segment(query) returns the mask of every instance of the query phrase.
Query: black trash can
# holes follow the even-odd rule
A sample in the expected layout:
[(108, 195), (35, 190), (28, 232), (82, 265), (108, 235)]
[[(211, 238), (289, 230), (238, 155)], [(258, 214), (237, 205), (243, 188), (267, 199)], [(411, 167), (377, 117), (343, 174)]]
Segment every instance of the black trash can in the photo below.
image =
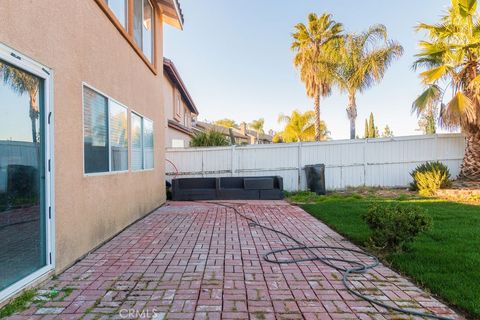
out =
[(317, 164), (315, 165), (309, 165), (305, 166), (305, 170), (307, 182), (307, 186), (310, 191), (314, 192), (319, 195), (326, 195), (325, 180), (325, 164)]

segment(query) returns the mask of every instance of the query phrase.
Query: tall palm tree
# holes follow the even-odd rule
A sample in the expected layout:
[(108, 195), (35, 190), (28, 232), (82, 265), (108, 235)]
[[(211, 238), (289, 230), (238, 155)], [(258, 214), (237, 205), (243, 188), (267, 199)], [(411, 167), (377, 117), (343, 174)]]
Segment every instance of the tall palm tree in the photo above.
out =
[(250, 129), (251, 129), (259, 133), (263, 134), (264, 132), (264, 125), (265, 121), (264, 118), (259, 118), (258, 120), (254, 120), (250, 123), (249, 124)]
[(325, 13), (318, 17), (315, 13), (310, 13), (308, 17), (308, 21), (307, 25), (300, 23), (295, 26), (295, 32), (292, 34), (293, 40), (291, 47), (295, 53), (294, 62), (295, 67), (300, 70), (300, 76), (302, 81), (305, 85), (307, 95), (314, 99), (315, 125), (315, 139), (320, 142), (321, 138), (320, 98), (330, 95), (334, 77), (335, 66), (332, 62), (332, 49), (337, 41), (342, 38), (343, 25), (332, 20), (332, 15)]
[[(467, 143), (460, 174), (460, 178), (475, 179), (480, 179), (480, 40), (480, 19), (477, 13), (477, 0), (452, 0), (447, 14), (442, 17), (440, 23), (433, 25), (422, 23), (417, 26), (418, 31), (426, 31), (429, 40), (420, 42), (420, 52), (414, 65), (414, 69), (422, 67), (427, 69), (421, 73), (422, 82), (427, 86), (426, 91), (418, 97), (413, 104), (413, 110), (422, 113), (433, 103), (440, 103), (439, 122), (442, 127), (449, 129), (461, 128), (466, 137)], [(444, 94), (449, 88), (452, 95), (450, 101), (443, 104)]]
[[(312, 111), (308, 111), (302, 114), (300, 111), (294, 110), (290, 116), (285, 115), (281, 114), (278, 119), (278, 123), (284, 123), (285, 125), (284, 130), (280, 134), (282, 141), (287, 143), (294, 142), (301, 142), (312, 141), (316, 140), (315, 121), (316, 114)], [(328, 137), (329, 132), (328, 132), (325, 124), (322, 120), (320, 127), (320, 132), (321, 140), (326, 140)]]
[(39, 86), (39, 80), (34, 76), (4, 63), (0, 62), (0, 75), (3, 79), (4, 83), (10, 85), (11, 88), (20, 95), (26, 93), (29, 95), (30, 107), (29, 114), (31, 119), (32, 127), (32, 143), (39, 143), (39, 138), (37, 132), (37, 121), (39, 117), (39, 104), (38, 100)]
[(338, 51), (338, 69), (336, 81), (341, 91), (348, 94), (347, 116), (350, 121), (350, 138), (355, 140), (356, 134), (356, 125), (357, 112), (356, 95), (365, 91), (382, 80), (386, 71), (392, 62), (403, 54), (403, 47), (398, 43), (388, 39), (386, 27), (382, 25), (374, 25), (364, 32), (360, 34), (349, 34), (345, 36), (343, 42)]

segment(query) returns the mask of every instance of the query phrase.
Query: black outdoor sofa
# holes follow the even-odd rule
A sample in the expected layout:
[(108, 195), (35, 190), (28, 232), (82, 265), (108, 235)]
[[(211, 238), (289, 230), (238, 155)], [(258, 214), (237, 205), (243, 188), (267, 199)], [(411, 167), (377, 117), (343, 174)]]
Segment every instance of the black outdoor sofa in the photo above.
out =
[(214, 200), (278, 200), (283, 199), (283, 181), (282, 177), (276, 176), (267, 176), (265, 177), (231, 177), (209, 178), (181, 178), (172, 180), (172, 200), (177, 201)]

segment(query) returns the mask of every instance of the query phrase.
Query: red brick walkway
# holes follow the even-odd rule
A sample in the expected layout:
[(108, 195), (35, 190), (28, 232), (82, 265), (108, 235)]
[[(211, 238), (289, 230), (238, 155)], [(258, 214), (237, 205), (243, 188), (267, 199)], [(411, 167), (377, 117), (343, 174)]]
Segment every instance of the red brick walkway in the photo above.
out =
[[(35, 303), (26, 311), (11, 318), (20, 319), (248, 319), (408, 319), (411, 317), (392, 313), (350, 295), (343, 286), (340, 273), (318, 262), (305, 262), (287, 265), (270, 264), (261, 258), (267, 251), (294, 245), (290, 240), (282, 238), (277, 234), (252, 226), (231, 211), (215, 205), (183, 202), (169, 204), (129, 228), (59, 276), (42, 286), (43, 290), (55, 289), (60, 293), (52, 299), (38, 297), (49, 301)], [(249, 202), (240, 210), (262, 223), (293, 235), (303, 242), (312, 245), (326, 245), (357, 248), (342, 237), (300, 209), (283, 202)], [(363, 292), (384, 301), (419, 311), (430, 311), (457, 318), (451, 310), (388, 268), (380, 266), (367, 274), (353, 276), (353, 284)], [(39, 291), (45, 296), (49, 291)]]

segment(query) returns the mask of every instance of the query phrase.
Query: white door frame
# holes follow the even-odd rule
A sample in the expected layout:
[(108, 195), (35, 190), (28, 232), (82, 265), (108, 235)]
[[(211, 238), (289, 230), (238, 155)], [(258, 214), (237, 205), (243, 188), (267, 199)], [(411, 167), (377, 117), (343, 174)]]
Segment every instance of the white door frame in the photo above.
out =
[(0, 292), (0, 302), (1, 302), (11, 297), (38, 280), (43, 276), (55, 269), (55, 217), (54, 194), (54, 141), (53, 90), (53, 70), (20, 53), (0, 42), (0, 59), (10, 64), (28, 72), (44, 80), (44, 117), (45, 160), (44, 166), (45, 170), (45, 207), (44, 209), (46, 226), (46, 264), (45, 266), (6, 288)]

